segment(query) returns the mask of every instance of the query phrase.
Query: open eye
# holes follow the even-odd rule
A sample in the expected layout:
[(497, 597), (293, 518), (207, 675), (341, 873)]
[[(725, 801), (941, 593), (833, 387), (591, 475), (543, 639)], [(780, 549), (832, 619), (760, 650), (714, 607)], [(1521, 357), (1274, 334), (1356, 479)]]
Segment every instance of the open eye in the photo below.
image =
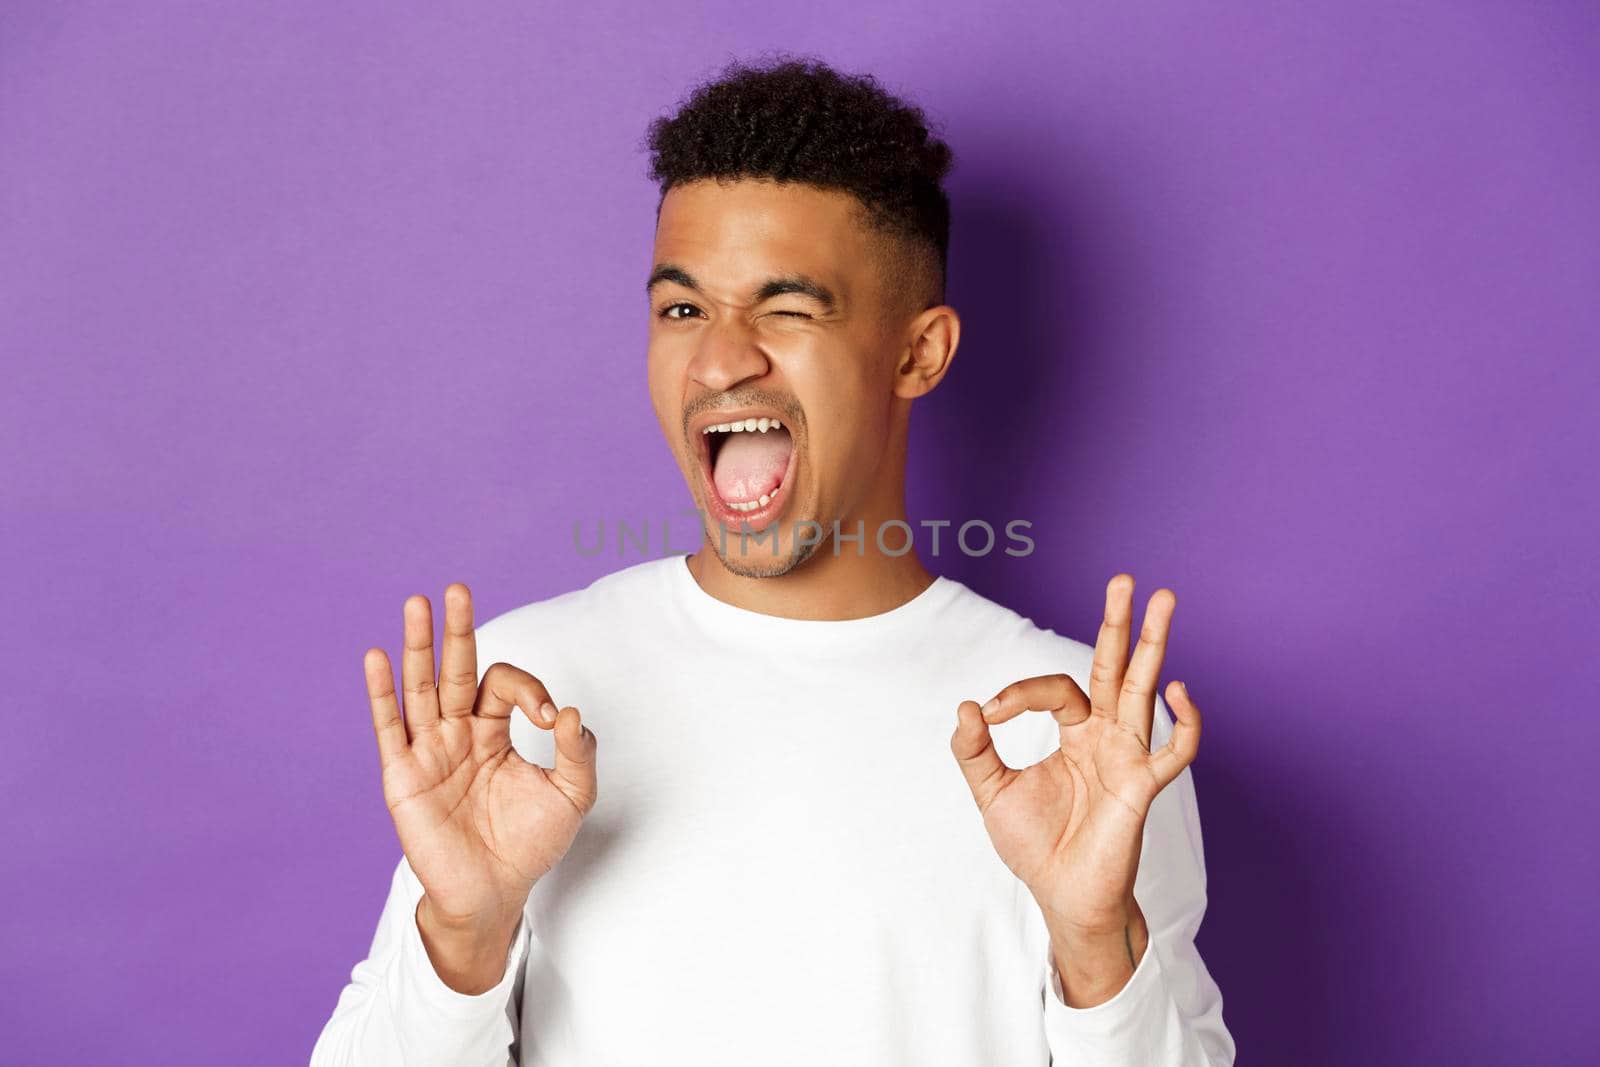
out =
[(699, 311), (694, 305), (681, 302), (665, 305), (658, 313), (659, 318), (671, 320), (680, 320), (688, 316), (674, 313), (680, 309), (685, 309), (690, 312)]

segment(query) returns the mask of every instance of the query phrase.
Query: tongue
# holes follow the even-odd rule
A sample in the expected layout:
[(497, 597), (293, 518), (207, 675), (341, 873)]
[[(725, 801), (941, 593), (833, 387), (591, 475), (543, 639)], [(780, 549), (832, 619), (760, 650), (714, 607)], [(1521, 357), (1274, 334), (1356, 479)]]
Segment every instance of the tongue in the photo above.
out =
[(730, 435), (717, 454), (713, 474), (715, 484), (721, 499), (732, 502), (748, 502), (770, 493), (779, 486), (788, 464), (792, 447), (792, 439), (786, 430), (781, 428), (764, 432), (741, 432)]

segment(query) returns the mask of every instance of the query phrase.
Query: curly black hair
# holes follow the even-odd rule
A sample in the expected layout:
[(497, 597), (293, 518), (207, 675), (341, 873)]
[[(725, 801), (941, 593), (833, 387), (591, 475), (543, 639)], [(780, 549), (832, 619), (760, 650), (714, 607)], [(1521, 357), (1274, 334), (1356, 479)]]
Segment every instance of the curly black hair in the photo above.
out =
[[(674, 113), (651, 121), (646, 140), (650, 156), (649, 177), (659, 184), (662, 201), (673, 186), (701, 179), (763, 178), (849, 192), (863, 204), (867, 223), (906, 242), (901, 260), (924, 260), (931, 250), (936, 274), (926, 287), (933, 304), (944, 302), (951, 206), (941, 183), (955, 161), (950, 147), (932, 133), (924, 111), (888, 93), (871, 75), (845, 75), (815, 57), (779, 56), (751, 63), (734, 59), (712, 80), (695, 88)], [(899, 270), (909, 277), (923, 272), (903, 261)]]

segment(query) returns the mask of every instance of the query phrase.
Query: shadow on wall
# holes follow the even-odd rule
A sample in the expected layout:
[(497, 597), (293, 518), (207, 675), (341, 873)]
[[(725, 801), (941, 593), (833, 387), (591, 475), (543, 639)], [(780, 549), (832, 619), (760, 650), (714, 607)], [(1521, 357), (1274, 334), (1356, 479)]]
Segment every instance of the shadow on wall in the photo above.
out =
[[(1064, 199), (1057, 190), (1047, 201), (1007, 176), (968, 173), (951, 194), (955, 206), (947, 297), (962, 317), (962, 335), (955, 362), (942, 387), (920, 402), (912, 421), (910, 508), (913, 520), (949, 519), (953, 525), (941, 534), (938, 557), (929, 566), (1032, 618), (1051, 618), (1049, 591), (1040, 588), (1033, 565), (1005, 555), (1007, 521), (1040, 516), (1040, 487), (1062, 484), (1061, 457), (1075, 454), (1070, 410), (1064, 410), (1060, 398), (1077, 396), (1084, 359), (1097, 358), (1099, 334), (1093, 270), (1078, 259), (1088, 224), (1062, 215)], [(997, 547), (989, 556), (969, 557), (953, 543), (958, 525), (970, 519), (983, 519), (996, 529)]]
[[(1028, 189), (1014, 175), (977, 172), (963, 165), (961, 186), (951, 188), (957, 216), (952, 239), (950, 301), (962, 315), (963, 336), (955, 365), (943, 386), (921, 402), (912, 421), (911, 520), (984, 518), (1001, 533), (1009, 517), (1032, 518), (1069, 538), (1056, 557), (1072, 557), (1071, 532), (1093, 494), (1086, 489), (1107, 444), (1096, 436), (1093, 406), (1115, 380), (1120, 349), (1115, 318), (1138, 303), (1117, 286), (1130, 243), (1091, 190)], [(1210, 902), (1198, 945), (1224, 996), (1224, 1016), (1247, 1062), (1333, 1063), (1371, 1038), (1350, 1033), (1350, 992), (1333, 979), (1351, 918), (1349, 861), (1376, 864), (1370, 835), (1306, 793), (1306, 781), (1280, 789), (1260, 771), (1275, 764), (1269, 741), (1230, 738), (1217, 728), (1195, 774), (1204, 827)], [(1041, 579), (1041, 565), (995, 553), (979, 558), (965, 556), (941, 540), (940, 555), (929, 566), (1046, 625), (1062, 626), (1062, 583)], [(1217, 707), (1260, 707), (1257, 722), (1292, 694), (1236, 690), (1211, 694)], [(1252, 677), (1245, 663), (1232, 670), (1218, 665), (1216, 679)], [(981, 160), (987, 153), (969, 150), (964, 160)], [(1083, 578), (1098, 590), (1101, 575)], [(1368, 929), (1361, 936), (1384, 937), (1383, 931)]]
[[(1335, 988), (1329, 961), (1334, 950), (1329, 914), (1341, 910), (1327, 896), (1348, 894), (1352, 883), (1329, 868), (1325, 848), (1337, 833), (1349, 833), (1349, 827), (1321, 826), (1324, 816), (1291, 791), (1275, 794), (1256, 771), (1229, 746), (1214, 744), (1193, 770), (1201, 810), (1208, 877), (1208, 909), (1196, 944), (1223, 996), (1224, 1018), (1239, 1048), (1241, 1062), (1317, 1064), (1351, 1063), (1345, 1052), (1354, 1037), (1336, 1028), (1354, 1024), (1348, 998)], [(1217, 702), (1227, 707), (1233, 694), (1218, 693)]]

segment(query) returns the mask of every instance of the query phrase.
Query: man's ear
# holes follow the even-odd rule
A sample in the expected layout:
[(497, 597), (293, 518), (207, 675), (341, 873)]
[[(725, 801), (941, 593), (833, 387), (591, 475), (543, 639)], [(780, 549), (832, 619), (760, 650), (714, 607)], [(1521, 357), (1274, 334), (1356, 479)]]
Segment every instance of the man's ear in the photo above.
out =
[(941, 304), (924, 310), (912, 322), (908, 330), (908, 343), (901, 353), (895, 370), (894, 395), (904, 399), (915, 399), (933, 390), (945, 376), (955, 355), (960, 335), (960, 322), (956, 311), (948, 305)]

